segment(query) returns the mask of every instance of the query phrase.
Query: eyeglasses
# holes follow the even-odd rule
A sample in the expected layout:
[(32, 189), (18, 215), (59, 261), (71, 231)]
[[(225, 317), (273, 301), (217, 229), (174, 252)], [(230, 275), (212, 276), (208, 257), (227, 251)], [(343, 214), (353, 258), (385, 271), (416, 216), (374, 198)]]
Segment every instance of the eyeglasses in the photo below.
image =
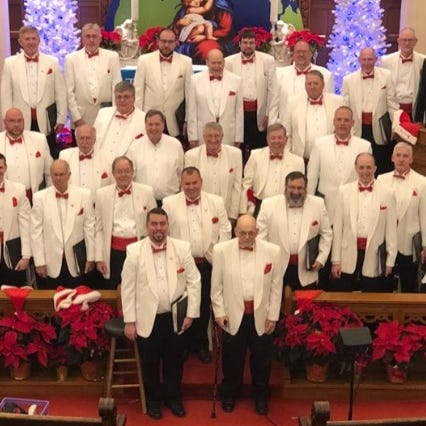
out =
[(175, 40), (167, 40), (161, 39), (158, 41), (164, 44), (171, 44), (175, 43)]
[(416, 41), (418, 40), (414, 38), (412, 39), (398, 39), (399, 42), (411, 43)]

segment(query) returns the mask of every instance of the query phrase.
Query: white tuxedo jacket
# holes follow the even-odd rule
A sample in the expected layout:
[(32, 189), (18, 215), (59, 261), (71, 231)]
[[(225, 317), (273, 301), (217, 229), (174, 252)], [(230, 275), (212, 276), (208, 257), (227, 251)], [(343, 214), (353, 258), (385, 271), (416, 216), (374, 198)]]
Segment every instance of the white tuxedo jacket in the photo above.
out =
[[(159, 302), (157, 280), (150, 239), (146, 238), (141, 241), (136, 242), (127, 246), (127, 253), (122, 273), (121, 294), (124, 323), (130, 323), (135, 322), (138, 335), (146, 338), (151, 334)], [(168, 237), (166, 244), (167, 274), (170, 302), (176, 301), (186, 290), (188, 297), (187, 318), (198, 318), (201, 295), (201, 281), (200, 274), (191, 255), (190, 246), (187, 242)]]
[(136, 106), (145, 112), (151, 109), (160, 110), (166, 116), (167, 130), (172, 137), (181, 134), (175, 115), (176, 110), (183, 101), (188, 99), (189, 90), (192, 72), (192, 60), (187, 56), (174, 52), (168, 78), (168, 89), (164, 92), (159, 54), (158, 51), (139, 56), (134, 82), (136, 92)]
[[(50, 132), (50, 127), (46, 108), (56, 102), (57, 112), (57, 122), (64, 124), (66, 119), (67, 105), (65, 83), (56, 58), (52, 56), (39, 53), (38, 71), (37, 80), (37, 97), (36, 101), (37, 121), (41, 132), (45, 134)], [(29, 130), (31, 126), (31, 108), (28, 90), (28, 78), (27, 78), (25, 58), (23, 52), (5, 59), (1, 83), (1, 112), (3, 117), (8, 109), (15, 107), (22, 111), (25, 125), (25, 129)]]
[[(394, 83), (393, 85), (390, 71), (382, 68), (374, 67), (373, 91), (369, 94), (373, 101), (372, 116), (373, 114), (373, 125), (372, 125), (374, 140), (378, 145), (383, 145), (385, 142), (379, 123), (379, 119), (388, 111), (392, 120), (393, 114), (400, 106), (396, 103)], [(355, 122), (353, 130), (355, 135), (360, 137), (362, 132), (362, 75), (360, 70), (359, 70), (344, 77), (341, 92), (344, 97), (345, 104), (351, 108), (353, 112), (353, 117)]]
[[(136, 107), (134, 112), (127, 120), (127, 128), (122, 138), (122, 141), (116, 152), (112, 153), (114, 157), (121, 156), (126, 154), (132, 142), (136, 139), (140, 139), (145, 133), (145, 113)], [(108, 138), (108, 130), (112, 120), (117, 112), (116, 107), (106, 107), (100, 109), (95, 120), (94, 127), (96, 130), (96, 137), (95, 150), (105, 150)]]
[(243, 143), (243, 123), (244, 119), (243, 102), (241, 83), (241, 78), (235, 74), (224, 69), (221, 88), (219, 115), (220, 116), (216, 117), (213, 101), (213, 95), (209, 77), (209, 72), (206, 70), (192, 75), (187, 107), (188, 129), (188, 140), (197, 140), (200, 144), (204, 141), (202, 137), (204, 125), (208, 122), (212, 122), (216, 121), (222, 126), (224, 134), (223, 141), (224, 144), (232, 145), (236, 142)]
[(98, 58), (99, 64), (97, 93), (92, 94), (89, 85), (88, 75), (86, 69), (86, 61), (87, 61), (85, 49), (81, 49), (71, 53), (65, 57), (65, 77), (68, 103), (68, 107), (71, 117), (72, 122), (82, 119), (88, 124), (93, 125), (102, 102), (113, 102), (114, 98), (114, 88), (116, 84), (122, 81), (121, 74), (119, 57), (117, 53), (110, 50), (100, 48)]
[[(287, 131), (288, 141), (288, 146), (291, 152), (303, 158), (304, 155), (306, 139), (307, 121), (307, 115), (308, 101), (306, 92), (304, 93), (293, 97), (289, 100), (286, 113), (280, 118), (281, 122), (285, 127)], [(323, 104), (325, 109), (327, 130), (326, 134), (331, 134), (334, 130), (333, 120), (336, 109), (343, 105), (344, 101), (342, 96), (329, 93), (323, 93)], [(318, 135), (317, 137), (326, 136), (324, 135)]]
[[(44, 178), (47, 186), (51, 185), (50, 173), (50, 167), (53, 160), (52, 160), (46, 138), (43, 134), (36, 132), (23, 130), (23, 142), (26, 148), (29, 167), (29, 171), (31, 187), (33, 194), (38, 191), (43, 182)], [(7, 149), (9, 142), (5, 131), (0, 133), (0, 152), (7, 158)], [(9, 161), (8, 166), (9, 170), (11, 169), (12, 165)]]
[(426, 246), (426, 178), (413, 170), (411, 170), (404, 180), (405, 181), (398, 182), (401, 179), (393, 178), (393, 172), (386, 173), (378, 176), (378, 181), (391, 187), (394, 187), (399, 184), (403, 184), (404, 190), (401, 196), (395, 191), (397, 210), (398, 231), (397, 235), (398, 245), (398, 251), (406, 256), (414, 254), (412, 239), (417, 232), (421, 231), (423, 246)]
[[(222, 197), (202, 191), (200, 201), (202, 229), (203, 252), (204, 256), (211, 264), (212, 258), (212, 253), (214, 245), (220, 242), (231, 239), (231, 227), (226, 212)], [(181, 192), (167, 197), (163, 201), (163, 209), (167, 212), (169, 219), (169, 232), (172, 237), (191, 242), (189, 227), (185, 194)]]
[[(266, 147), (252, 150), (249, 158), (245, 166), (242, 187), (240, 209), (240, 213), (245, 213), (250, 209), (247, 193), (248, 189), (252, 189), (255, 197), (259, 199), (264, 199), (263, 191), (264, 191), (267, 181), (270, 162), (270, 152), (269, 147)], [(282, 174), (283, 178), (281, 187), (278, 193), (273, 195), (283, 194), (285, 187), (285, 177), (289, 172), (298, 171), (305, 174), (305, 167), (303, 159), (299, 156), (293, 154), (285, 150), (283, 160), (281, 160)]]
[(218, 159), (213, 171), (214, 175), (209, 174), (208, 158), (206, 152), (206, 148), (203, 144), (202, 146), (191, 149), (185, 153), (185, 167), (193, 166), (199, 169), (203, 180), (203, 186), (206, 192), (214, 193), (209, 189), (214, 179), (219, 180), (219, 192), (215, 194), (222, 197), (224, 201), (226, 210), (229, 218), (236, 219), (239, 215), (241, 191), (242, 179), (242, 160), (241, 149), (227, 145), (222, 145)]
[[(308, 285), (318, 281), (318, 272), (306, 270), (306, 247), (307, 242), (318, 235), (320, 235), (319, 248), (319, 253), (316, 260), (325, 266), (331, 248), (332, 238), (332, 232), (323, 200), (319, 197), (307, 195), (303, 207), (298, 249), (298, 272), (299, 280), (302, 286)], [(258, 237), (279, 245), (281, 248), (282, 259), (286, 270), (290, 258), (290, 254), (288, 235), (289, 228), (287, 216), (287, 202), (284, 195), (278, 195), (265, 199), (262, 203), (257, 222), (259, 232)]]
[[(238, 238), (215, 245), (213, 252), (213, 266), (211, 284), (211, 301), (215, 318), (227, 316), (229, 324), (227, 330), (232, 336), (238, 332), (244, 313), (244, 300), (240, 272), (241, 271)], [(259, 336), (264, 334), (266, 320), (278, 321), (281, 306), (283, 270), (281, 255), (279, 246), (257, 238), (253, 252), (255, 257), (254, 301), (254, 318), (256, 331)]]
[[(112, 165), (113, 158), (106, 152), (99, 151), (93, 153), (93, 178), (96, 189), (109, 185), (113, 182), (111, 165)], [(67, 161), (70, 167), (71, 175), (69, 183), (76, 186), (80, 186), (80, 170), (79, 172), (80, 162), (79, 158), (80, 152), (78, 147), (73, 147), (60, 151), (59, 158)], [(94, 200), (95, 196), (94, 191), (92, 191), (92, 199)]]
[(372, 153), (370, 142), (355, 136), (351, 136), (349, 146), (340, 148), (345, 152), (342, 163), (338, 169), (337, 165), (335, 134), (317, 138), (309, 159), (307, 170), (307, 179), (308, 177), (307, 192), (310, 194), (315, 195), (317, 189), (324, 197), (325, 203), (331, 224), (333, 224), (337, 194), (339, 186), (353, 181), (358, 179), (354, 165), (355, 159), (359, 153), (367, 152)]
[[(370, 226), (367, 237), (367, 243), (362, 271), (364, 277), (379, 277), (378, 260), (378, 247), (385, 241), (387, 254), (386, 265), (393, 267), (397, 252), (397, 225), (395, 201), (393, 189), (375, 180), (372, 193), (372, 209), (373, 213), (370, 219)], [(354, 272), (356, 266), (357, 254), (358, 187), (358, 180), (339, 187), (339, 191), (333, 228), (332, 263), (340, 263), (342, 272), (350, 274)]]
[(0, 245), (0, 259), (3, 251), (6, 266), (12, 270), (12, 266), (6, 245), (6, 241), (21, 238), (21, 257), (31, 258), (30, 225), (30, 216), (31, 208), (25, 192), (25, 187), (21, 184), (4, 179), (4, 193), (0, 195), (3, 199), (2, 207), (3, 225), (3, 244)]
[[(277, 83), (274, 58), (270, 55), (265, 53), (256, 51), (254, 63), (257, 106), (257, 124), (259, 131), (267, 130), (263, 127), (262, 122), (265, 116), (269, 117), (277, 115), (278, 107), (278, 96)], [(241, 53), (240, 53), (225, 57), (225, 68), (230, 71), (239, 76), (242, 77), (242, 69), (243, 65), (241, 59)], [(246, 81), (242, 80), (242, 85), (244, 85)]]
[[(95, 261), (103, 261), (107, 264), (108, 272), (103, 277), (109, 280), (110, 276), (111, 239), (112, 235), (114, 216), (114, 203), (116, 195), (116, 185), (112, 184), (96, 191), (95, 206), (95, 215), (96, 219), (95, 232), (95, 239), (96, 243), (95, 254)], [(133, 182), (131, 194), (135, 216), (137, 238), (142, 240), (146, 235), (146, 217), (148, 212), (157, 206), (151, 186)]]
[[(398, 71), (401, 64), (400, 56), (402, 52), (398, 51), (387, 55), (383, 55), (380, 59), (380, 66), (390, 71), (394, 87), (396, 88), (398, 81)], [(412, 113), (414, 117), (415, 108), (419, 86), (420, 80), (421, 71), (423, 66), (423, 62), (426, 56), (417, 52), (413, 52), (413, 97), (412, 101), (413, 105)]]
[(34, 194), (31, 216), (31, 242), (34, 261), (36, 267), (46, 265), (48, 277), (55, 278), (60, 274), (62, 260), (64, 255), (70, 274), (75, 278), (78, 274), (73, 249), (74, 245), (84, 240), (86, 245), (87, 261), (95, 261), (95, 219), (90, 190), (70, 185), (68, 187), (67, 213), (62, 232), (58, 202), (55, 196), (56, 190), (53, 186), (38, 192)]

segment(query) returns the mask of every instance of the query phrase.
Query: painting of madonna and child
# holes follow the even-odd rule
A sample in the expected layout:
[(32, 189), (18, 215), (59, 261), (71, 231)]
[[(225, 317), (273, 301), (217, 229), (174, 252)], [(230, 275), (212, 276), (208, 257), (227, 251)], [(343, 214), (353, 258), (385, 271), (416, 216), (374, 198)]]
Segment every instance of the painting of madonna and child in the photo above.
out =
[[(238, 51), (238, 43), (233, 40), (240, 29), (247, 27), (261, 27), (270, 32), (271, 26), (271, 7), (270, 0), (139, 0), (137, 11), (138, 31), (141, 35), (147, 30), (154, 27), (168, 27), (174, 30), (179, 41), (177, 51), (193, 58), (194, 64), (202, 64), (208, 51), (214, 48), (220, 48), (226, 57)], [(130, 17), (132, 12), (130, 0), (111, 0), (106, 16), (105, 28), (110, 31)], [(278, 18), (292, 24), (297, 28), (303, 26), (297, 0), (278, 0)]]

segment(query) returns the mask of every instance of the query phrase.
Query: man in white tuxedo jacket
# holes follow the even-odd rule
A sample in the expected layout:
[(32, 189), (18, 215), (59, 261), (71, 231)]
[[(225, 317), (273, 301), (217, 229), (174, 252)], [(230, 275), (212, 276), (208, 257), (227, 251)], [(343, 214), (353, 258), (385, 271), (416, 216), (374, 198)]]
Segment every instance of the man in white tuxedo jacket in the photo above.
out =
[(292, 97), (286, 105), (281, 104), (280, 109), (280, 122), (285, 126), (289, 140), (289, 148), (291, 152), (304, 158), (306, 163), (308, 161), (316, 138), (329, 134), (333, 132), (333, 120), (336, 109), (344, 104), (342, 96), (324, 92), (325, 85), (323, 75), (317, 70), (312, 70), (307, 73), (305, 80), (305, 92)]
[(81, 39), (83, 48), (65, 56), (65, 77), (67, 93), (68, 107), (71, 117), (73, 127), (77, 127), (85, 123), (90, 125), (94, 124), (97, 115), (102, 103), (112, 104), (114, 88), (121, 80), (120, 61), (117, 52), (105, 49), (99, 47), (102, 40), (100, 27), (96, 24), (92, 23), (88, 23), (83, 26)]
[(135, 107), (135, 89), (133, 85), (126, 81), (122, 81), (115, 86), (114, 91), (115, 106), (102, 108), (99, 111), (94, 124), (94, 128), (96, 129), (97, 141), (95, 145), (95, 150), (101, 150), (105, 152), (109, 152), (113, 157), (121, 156), (126, 154), (132, 142), (143, 137), (145, 133), (145, 113), (139, 109)]
[(208, 52), (206, 63), (208, 69), (193, 75), (191, 79), (190, 89), (188, 101), (187, 123), (188, 131), (188, 137), (191, 147), (197, 146), (202, 143), (202, 134), (204, 126), (207, 122), (215, 121), (221, 124), (224, 133), (223, 144), (239, 146), (243, 141), (243, 126), (244, 122), (243, 99), (243, 93), (241, 85), (241, 78), (235, 74), (224, 69), (225, 62), (222, 52), (217, 49), (213, 49)]
[[(18, 286), (26, 284), (26, 273), (31, 255), (30, 232), (30, 214), (31, 208), (25, 192), (25, 187), (21, 184), (4, 179), (7, 168), (6, 157), (0, 153), (0, 260), (0, 269), (1, 283)], [(11, 253), (8, 248), (8, 244), (14, 244), (19, 240), (21, 249), (20, 253), (15, 252)], [(15, 258), (18, 259), (16, 264), (11, 261)]]
[(406, 27), (401, 30), (397, 40), (400, 51), (381, 56), (380, 63), (381, 67), (387, 69), (391, 72), (391, 76), (395, 89), (396, 102), (399, 104), (399, 108), (408, 113), (411, 119), (414, 117), (414, 113), (416, 106), (416, 102), (419, 86), (421, 72), (425, 55), (419, 53), (414, 51), (417, 41), (416, 35), (414, 29)]
[(222, 357), (223, 379), (221, 387), (222, 401), (222, 409), (226, 412), (233, 411), (236, 398), (243, 382), (243, 375), (247, 349), (250, 349), (250, 365), (252, 384), (252, 393), (257, 413), (263, 415), (268, 414), (269, 379), (271, 370), (273, 333), (280, 314), (282, 290), (283, 266), (280, 248), (276, 245), (255, 237), (257, 233), (255, 218), (244, 214), (237, 220), (236, 233), (237, 238), (215, 245), (213, 252), (213, 266), (211, 296), (212, 306), (216, 323), (222, 330)]
[(376, 169), (373, 156), (367, 152), (358, 155), (355, 165), (359, 180), (340, 186), (333, 228), (332, 265), (332, 275), (339, 280), (336, 284), (336, 290), (340, 291), (389, 292), (393, 291), (393, 283), (390, 278), (397, 254), (397, 221), (394, 190), (381, 182), (373, 180)]
[[(262, 204), (258, 218), (259, 237), (280, 246), (285, 269), (284, 285), (290, 285), (292, 290), (311, 289), (317, 286), (319, 270), (325, 266), (331, 248), (332, 232), (323, 199), (312, 195), (307, 195), (306, 190), (307, 181), (305, 175), (299, 172), (292, 172), (286, 176), (286, 184), (285, 193), (265, 199)], [(310, 259), (311, 251), (308, 247), (312, 244), (318, 249), (315, 258)], [(318, 242), (313, 243), (314, 238), (319, 238)], [(309, 268), (306, 267), (309, 261)]]
[(223, 198), (228, 217), (234, 226), (239, 214), (242, 178), (242, 157), (241, 152), (238, 148), (222, 144), (223, 134), (221, 124), (214, 122), (210, 122), (205, 125), (203, 132), (204, 145), (191, 149), (185, 153), (185, 167), (192, 166), (199, 169), (203, 180), (203, 187), (204, 191), (221, 196)]
[[(54, 130), (58, 131), (63, 128), (67, 114), (65, 83), (56, 58), (39, 52), (40, 37), (36, 28), (29, 26), (20, 27), (18, 40), (23, 52), (5, 59), (1, 82), (1, 112), (3, 118), (9, 109), (13, 107), (21, 110), (24, 117), (25, 129), (37, 131), (47, 134)], [(51, 130), (47, 110), (47, 108), (56, 103), (57, 116), (56, 116), (56, 128)]]
[(318, 195), (324, 198), (331, 226), (333, 223), (337, 194), (340, 185), (357, 180), (357, 176), (354, 165), (357, 155), (363, 152), (371, 152), (371, 146), (370, 142), (352, 135), (351, 131), (354, 125), (353, 114), (349, 107), (345, 106), (341, 106), (335, 112), (333, 121), (335, 133), (316, 139), (310, 157), (307, 169), (307, 193), (314, 195)]
[[(85, 279), (84, 275), (91, 271), (94, 267), (95, 251), (94, 229), (95, 221), (93, 206), (89, 190), (75, 186), (69, 185), (70, 172), (68, 162), (59, 159), (52, 162), (51, 173), (53, 186), (38, 192), (34, 194), (34, 204), (31, 213), (31, 244), (37, 277), (38, 287), (42, 289), (55, 289), (59, 283), (66, 287), (74, 288)], [(84, 243), (86, 255), (75, 246)], [(80, 257), (81, 263), (76, 261)]]
[(394, 112), (398, 109), (395, 96), (395, 90), (390, 71), (383, 68), (375, 67), (377, 57), (373, 48), (365, 48), (360, 51), (359, 60), (361, 69), (344, 77), (341, 92), (344, 97), (346, 105), (350, 107), (354, 115), (354, 135), (370, 141), (372, 144), (372, 150), (377, 166), (378, 174), (392, 170), (390, 143), (388, 145), (380, 125), (379, 119), (388, 112), (392, 120)]
[(135, 173), (134, 180), (152, 187), (154, 192), (154, 196), (159, 207), (164, 197), (177, 193), (180, 188), (180, 178), (184, 163), (184, 154), (182, 146), (179, 140), (164, 133), (166, 121), (164, 114), (158, 110), (149, 110), (146, 114), (145, 119), (146, 135), (135, 140), (130, 147), (128, 153), (128, 157), (133, 161), (135, 168)]
[(212, 360), (209, 352), (207, 331), (210, 318), (210, 288), (212, 253), (214, 245), (231, 238), (231, 228), (224, 205), (223, 199), (219, 196), (202, 191), (203, 180), (198, 169), (194, 167), (188, 167), (183, 170), (181, 180), (182, 192), (165, 198), (163, 202), (163, 208), (169, 214), (170, 236), (187, 241), (191, 244), (191, 252), (201, 276), (201, 294), (200, 317), (194, 323), (188, 337), (188, 347), (196, 352), (201, 362), (208, 363)]
[(96, 190), (101, 187), (109, 185), (112, 181), (111, 167), (113, 159), (108, 153), (101, 151), (94, 151), (94, 147), (96, 139), (96, 133), (94, 128), (87, 124), (83, 124), (77, 127), (75, 134), (76, 136), (77, 147), (69, 148), (61, 151), (59, 158), (63, 159), (68, 162), (71, 171), (70, 184), (89, 189), (91, 192), (92, 199), (94, 202)]
[[(163, 416), (161, 404), (163, 400), (175, 416), (182, 417), (186, 415), (182, 400), (182, 391), (181, 387), (183, 370), (184, 334), (192, 324), (194, 318), (199, 317), (200, 295), (200, 276), (191, 253), (189, 243), (168, 237), (168, 224), (167, 215), (164, 210), (156, 208), (149, 212), (147, 218), (147, 227), (148, 237), (127, 246), (127, 253), (122, 275), (121, 295), (126, 337), (132, 340), (137, 339), (141, 360), (147, 403), (147, 414), (154, 419), (159, 419)], [(185, 295), (187, 296), (187, 310), (181, 329), (174, 332), (171, 303)]]
[[(426, 178), (409, 167), (413, 161), (413, 151), (410, 144), (403, 142), (398, 142), (394, 148), (392, 158), (395, 167), (394, 171), (379, 176), (377, 180), (393, 188), (395, 192), (396, 203), (398, 252), (396, 260), (396, 269), (399, 273), (401, 285), (401, 291), (406, 292), (417, 292), (417, 282), (416, 275), (418, 263), (412, 262), (422, 262), (426, 257)], [(413, 237), (416, 235), (420, 237), (418, 242), (414, 243)]]
[(187, 102), (192, 72), (192, 60), (187, 56), (174, 52), (176, 45), (176, 34), (170, 29), (166, 28), (159, 33), (158, 44), (158, 51), (139, 56), (134, 82), (136, 90), (136, 106), (142, 110), (147, 111), (153, 109), (159, 110), (166, 116), (166, 123), (167, 133), (174, 137), (184, 134), (184, 129), (181, 127), (183, 123), (178, 123), (176, 116), (176, 111), (181, 104)]
[(277, 116), (278, 102), (278, 94), (274, 58), (270, 55), (255, 50), (256, 44), (256, 36), (252, 31), (248, 30), (242, 33), (240, 38), (239, 45), (241, 53), (234, 54), (225, 58), (225, 68), (228, 70), (241, 77), (241, 88), (243, 92), (244, 120), (244, 147), (248, 154), (252, 148), (260, 148), (266, 146), (266, 131), (268, 123), (272, 124), (268, 117)]
[(116, 289), (121, 280), (121, 273), (128, 244), (138, 241), (146, 236), (146, 229), (145, 225), (147, 214), (156, 204), (151, 187), (137, 182), (132, 182), (134, 171), (133, 163), (126, 157), (118, 157), (113, 161), (112, 172), (115, 183), (97, 190), (95, 199), (96, 229), (96, 250), (95, 257), (97, 269), (105, 279), (99, 283), (101, 288)]
[(248, 161), (244, 169), (244, 173), (241, 196), (240, 212), (253, 214), (256, 217), (259, 211), (261, 203), (265, 198), (284, 193), (285, 185), (285, 179), (288, 173), (295, 171), (304, 173), (305, 166), (302, 158), (289, 152), (285, 148), (287, 141), (286, 129), (279, 123), (269, 125), (267, 132), (267, 141), (268, 147), (252, 150)]
[(15, 181), (24, 185), (28, 199), (32, 204), (32, 195), (45, 185), (49, 186), (51, 184), (50, 175), (50, 168), (52, 161), (45, 135), (38, 132), (28, 131), (24, 130), (24, 119), (22, 113), (19, 109), (11, 108), (6, 113), (4, 120), (5, 131), (0, 133), (0, 153), (3, 153), (8, 159), (8, 169), (7, 176), (9, 180)]

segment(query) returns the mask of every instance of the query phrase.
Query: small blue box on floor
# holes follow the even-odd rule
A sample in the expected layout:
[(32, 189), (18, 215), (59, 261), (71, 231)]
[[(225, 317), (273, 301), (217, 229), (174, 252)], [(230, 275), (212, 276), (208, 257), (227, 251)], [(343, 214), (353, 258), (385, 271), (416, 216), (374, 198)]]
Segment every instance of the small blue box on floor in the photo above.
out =
[(49, 401), (43, 400), (27, 399), (6, 397), (1, 400), (0, 405), (0, 412), (5, 412), (19, 414), (26, 414), (47, 415), (48, 411)]

